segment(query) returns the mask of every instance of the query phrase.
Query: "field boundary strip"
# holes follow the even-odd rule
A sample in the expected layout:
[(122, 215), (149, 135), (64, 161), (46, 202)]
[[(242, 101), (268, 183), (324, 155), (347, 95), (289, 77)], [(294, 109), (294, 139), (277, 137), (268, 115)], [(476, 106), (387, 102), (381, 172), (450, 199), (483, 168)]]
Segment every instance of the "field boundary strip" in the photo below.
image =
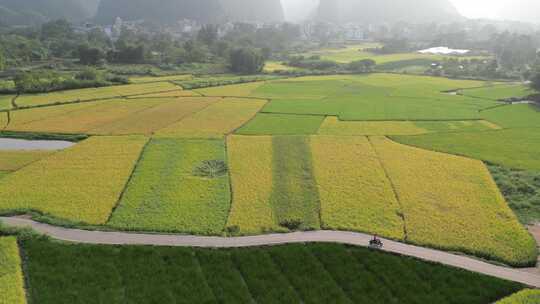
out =
[(405, 215), (405, 210), (394, 182), (390, 177), (388, 170), (382, 160), (377, 149), (368, 135), (367, 139), (370, 145), (377, 157), (377, 159), (392, 189), (395, 198), (399, 205), (400, 211), (401, 212), (397, 215), (402, 219), (403, 223), (404, 242), (407, 242), (408, 238), (407, 223)]
[[(367, 234), (341, 231), (315, 231), (240, 237), (209, 237), (186, 235), (164, 234), (145, 234), (118, 232), (91, 231), (85, 230), (63, 228), (36, 222), (22, 217), (0, 217), (0, 221), (9, 226), (16, 227), (30, 227), (40, 233), (62, 241), (87, 244), (116, 245), (139, 245), (179, 247), (218, 248), (238, 248), (267, 246), (302, 243), (336, 243), (357, 246), (367, 247), (372, 236)], [(417, 258), (426, 261), (438, 263), (516, 282), (535, 287), (540, 288), (540, 275), (525, 270), (495, 265), (475, 258), (389, 240), (383, 239), (384, 245), (381, 251)]]

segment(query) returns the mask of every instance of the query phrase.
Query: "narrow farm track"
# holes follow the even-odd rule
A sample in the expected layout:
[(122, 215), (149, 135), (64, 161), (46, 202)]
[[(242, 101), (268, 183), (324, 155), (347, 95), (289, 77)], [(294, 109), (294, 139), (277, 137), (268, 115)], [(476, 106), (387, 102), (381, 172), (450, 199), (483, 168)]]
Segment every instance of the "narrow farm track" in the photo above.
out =
[[(241, 237), (209, 237), (182, 235), (168, 235), (115, 232), (90, 231), (57, 227), (20, 217), (0, 217), (0, 221), (11, 227), (30, 227), (38, 232), (59, 240), (78, 243), (112, 245), (143, 245), (189, 247), (226, 248), (232, 248), (315, 242), (328, 243), (336, 243), (366, 247), (372, 236), (360, 233), (333, 231), (316, 231)], [(534, 287), (540, 288), (540, 275), (506, 267), (498, 266), (468, 257), (437, 250), (425, 248), (388, 240), (384, 240), (384, 251), (417, 258), (479, 273), (525, 284)]]

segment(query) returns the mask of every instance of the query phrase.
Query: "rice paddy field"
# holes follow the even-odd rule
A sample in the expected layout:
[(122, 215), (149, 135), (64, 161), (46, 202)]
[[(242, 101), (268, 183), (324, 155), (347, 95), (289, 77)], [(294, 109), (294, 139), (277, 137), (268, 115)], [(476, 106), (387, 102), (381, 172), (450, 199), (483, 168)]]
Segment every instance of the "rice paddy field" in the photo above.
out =
[(40, 238), (27, 238), (20, 243), (27, 256), (26, 276), (31, 287), (28, 291), (29, 301), (42, 304), (111, 303), (252, 303), (453, 303), (488, 304), (524, 289), (522, 285), (439, 265), (359, 248), (330, 244), (295, 245), (227, 250), (158, 247), (78, 245), (55, 242)]
[[(538, 109), (531, 105), (508, 105), (497, 100), (527, 93), (523, 86), (419, 76), (374, 73), (365, 75), (310, 76), (285, 79), (262, 78), (255, 82), (218, 86), (223, 81), (235, 83), (239, 78), (218, 77), (201, 79), (160, 77), (140, 78), (132, 85), (62, 92), (20, 97), (19, 106), (41, 106), (9, 110), (9, 115), (0, 111), (0, 127), (15, 134), (83, 134), (91, 137), (67, 150), (51, 152), (0, 152), (0, 212), (6, 214), (30, 213), (61, 224), (134, 231), (175, 232), (208, 235), (254, 235), (263, 233), (326, 229), (366, 232), (420, 245), (465, 253), (516, 266), (533, 265), (537, 254), (534, 241), (520, 224), (503, 195), (504, 185), (495, 183), (483, 161), (511, 169), (540, 171), (540, 118)], [(191, 90), (182, 89), (179, 85), (211, 85), (215, 87)], [(354, 299), (342, 291), (332, 295), (348, 303)], [(311, 297), (299, 290), (282, 297)], [(520, 205), (516, 196), (507, 196), (513, 209)], [(208, 288), (220, 289), (219, 281), (209, 281)], [(205, 260), (224, 259), (205, 254)], [(461, 94), (454, 95), (443, 92), (458, 90)], [(238, 297), (247, 298), (240, 287)], [(535, 196), (526, 198), (531, 205)], [(238, 272), (230, 273), (231, 282)]]
[(499, 304), (530, 304), (539, 303), (540, 301), (540, 291), (538, 290), (527, 289), (521, 291), (498, 302), (496, 303)]
[(146, 147), (143, 155), (123, 195), (108, 224), (109, 226), (122, 229), (175, 232), (187, 232), (197, 234), (211, 234), (218, 235), (223, 231), (230, 207), (230, 190), (227, 172), (215, 177), (201, 177), (196, 175), (194, 171), (205, 161), (217, 160), (225, 162), (226, 156), (223, 141), (163, 139), (153, 139)]
[(16, 237), (0, 237), (0, 304), (27, 304), (24, 286), (24, 280), (22, 270), (22, 264)]
[[(79, 144), (31, 164), (5, 177), (0, 180), (0, 194), (3, 198), (0, 203), (0, 209), (4, 213), (12, 211), (36, 211), (42, 214), (88, 224), (105, 224), (118, 200), (127, 180), (131, 173), (147, 139), (143, 137), (93, 137)], [(28, 186), (38, 190), (28, 192)]]

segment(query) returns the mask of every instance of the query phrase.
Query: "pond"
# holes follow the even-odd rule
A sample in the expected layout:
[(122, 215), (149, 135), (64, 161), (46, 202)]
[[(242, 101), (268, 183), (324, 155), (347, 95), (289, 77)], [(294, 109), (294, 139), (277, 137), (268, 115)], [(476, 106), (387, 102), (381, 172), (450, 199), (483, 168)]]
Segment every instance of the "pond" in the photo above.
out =
[(68, 141), (50, 140), (29, 140), (9, 138), (0, 138), (0, 151), (13, 150), (29, 150), (27, 151), (36, 150), (58, 150), (67, 148), (76, 144)]

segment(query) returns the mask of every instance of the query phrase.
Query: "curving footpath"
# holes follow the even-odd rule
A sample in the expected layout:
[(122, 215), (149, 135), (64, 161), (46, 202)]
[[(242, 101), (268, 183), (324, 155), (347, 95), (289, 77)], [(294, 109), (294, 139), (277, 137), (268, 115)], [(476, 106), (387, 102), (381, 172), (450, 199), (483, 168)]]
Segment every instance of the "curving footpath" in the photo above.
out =
[[(284, 234), (275, 234), (241, 237), (212, 237), (181, 235), (167, 235), (118, 232), (89, 231), (85, 230), (63, 228), (36, 222), (29, 219), (18, 217), (0, 217), (0, 221), (9, 226), (18, 227), (30, 227), (38, 232), (59, 240), (79, 243), (113, 245), (144, 245), (190, 247), (227, 248), (262, 246), (296, 243), (309, 243), (313, 242), (330, 243), (337, 243), (367, 247), (372, 236), (360, 233), (336, 231), (321, 231), (299, 232)], [(494, 265), (468, 257), (383, 239), (384, 243), (383, 251), (404, 255), (459, 268), (528, 285), (533, 287), (540, 288), (540, 275), (516, 269)]]

